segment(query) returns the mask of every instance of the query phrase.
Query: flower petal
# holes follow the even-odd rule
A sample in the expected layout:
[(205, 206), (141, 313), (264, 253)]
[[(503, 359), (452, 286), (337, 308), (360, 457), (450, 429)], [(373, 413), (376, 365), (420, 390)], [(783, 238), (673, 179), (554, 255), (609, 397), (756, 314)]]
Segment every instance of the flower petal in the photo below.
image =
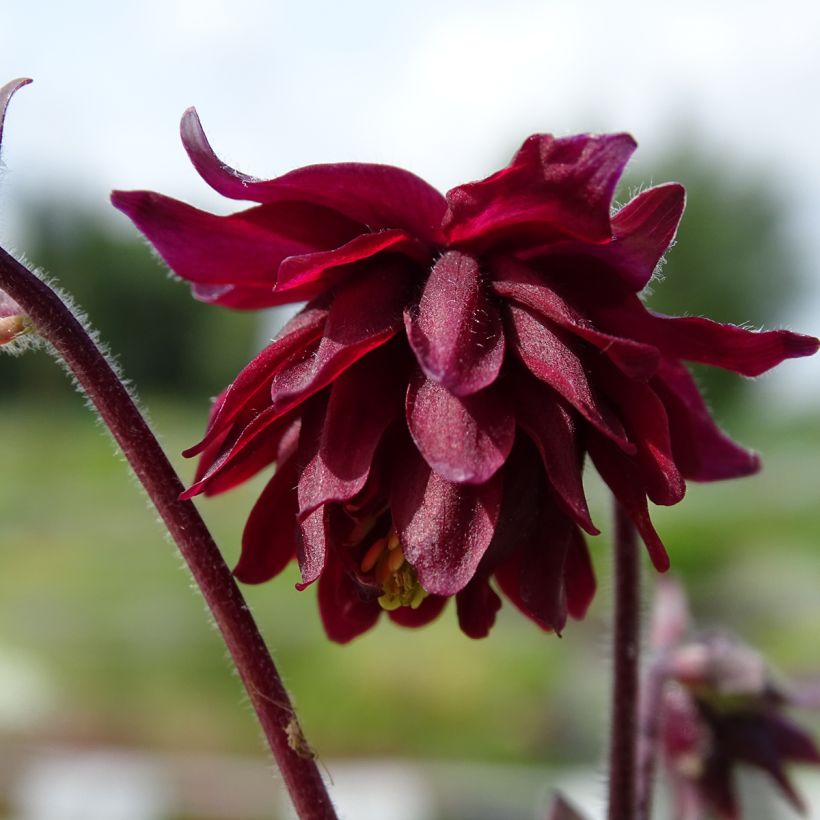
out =
[(306, 467), (300, 480), (300, 515), (305, 515), (321, 505), (333, 501), (338, 502), (350, 500), (363, 489), (368, 478), (376, 449), (384, 433), (400, 411), (407, 378), (406, 360), (400, 347), (385, 345), (362, 358), (340, 376), (333, 384), (322, 430), (319, 451)]
[(229, 429), (232, 422), (242, 419), (247, 424), (251, 419), (242, 417), (268, 407), (270, 400), (270, 382), (278, 370), (282, 368), (301, 350), (308, 347), (322, 335), (328, 315), (327, 307), (316, 303), (308, 306), (289, 321), (274, 342), (266, 348), (246, 366), (224, 393), (220, 402), (215, 404), (205, 437), (196, 445), (184, 451), (183, 455), (190, 457), (200, 453), (218, 437)]
[(268, 203), (284, 201), (315, 204), (332, 209), (375, 230), (386, 228), (403, 228), (412, 235), (434, 243), (440, 242), (440, 225), (447, 205), (441, 194), (417, 176), (405, 170), (386, 165), (355, 163), (316, 165), (301, 168), (269, 181), (259, 180), (231, 169), (216, 157), (204, 133), (196, 111), (190, 107), (183, 116), (181, 126), (182, 140), (192, 162), (205, 181), (221, 194), (231, 198)]
[(634, 523), (646, 546), (653, 564), (658, 571), (663, 572), (669, 568), (670, 562), (665, 548), (652, 524), (644, 491), (634, 461), (613, 445), (610, 441), (591, 430), (588, 439), (588, 451), (601, 477), (608, 486)]
[(626, 338), (605, 333), (596, 328), (565, 301), (550, 287), (547, 279), (528, 266), (509, 258), (502, 258), (493, 263), (493, 290), (500, 295), (534, 311), (544, 318), (596, 346), (604, 353), (622, 370), (633, 379), (648, 379), (657, 369), (661, 357), (657, 348)]
[(549, 385), (573, 406), (598, 430), (609, 437), (625, 450), (633, 452), (635, 447), (627, 439), (617, 419), (605, 406), (598, 401), (579, 357), (547, 323), (528, 309), (510, 304), (506, 309), (509, 333), (514, 351), (525, 366), (534, 376)]
[(610, 401), (617, 409), (629, 436), (636, 443), (637, 449), (635, 460), (643, 485), (649, 498), (656, 504), (671, 505), (678, 503), (684, 496), (686, 487), (673, 456), (668, 419), (664, 404), (649, 385), (627, 378), (612, 366), (606, 367), (604, 362), (599, 362), (595, 372), (595, 380)]
[(496, 385), (473, 395), (462, 397), (454, 396), (443, 387), (418, 373), (411, 381), (407, 391), (406, 410), (408, 427), (423, 457), (434, 471), (447, 481), (465, 484), (482, 484), (491, 478), (504, 463), (511, 450), (515, 436), (515, 419), (505, 395)]
[(582, 482), (583, 453), (577, 440), (577, 427), (575, 417), (553, 390), (539, 381), (518, 370), (512, 383), (516, 420), (534, 443), (542, 459), (544, 468), (559, 501), (574, 520), (593, 536), (600, 531), (592, 524)]
[(617, 303), (599, 303), (595, 308), (603, 323), (615, 333), (628, 333), (631, 337), (655, 346), (666, 356), (698, 362), (727, 369), (749, 377), (760, 375), (786, 359), (814, 355), (820, 345), (818, 339), (784, 330), (766, 331), (753, 331), (733, 325), (718, 323), (701, 317), (671, 317), (648, 311), (636, 296), (632, 296)]
[(376, 600), (367, 600), (362, 598), (355, 580), (351, 578), (340, 561), (330, 558), (318, 584), (318, 600), (322, 622), (328, 637), (338, 643), (345, 644), (374, 626), (382, 610)]
[(243, 532), (241, 556), (233, 572), (236, 578), (244, 583), (254, 584), (264, 582), (278, 575), (295, 556), (295, 541), (297, 525), (297, 499), (295, 490), (298, 473), (295, 459), (291, 459), (284, 464), (279, 466), (252, 509)]
[(409, 342), (422, 369), (429, 379), (442, 385), (453, 394), (461, 396), (472, 394), (491, 384), (498, 376), (504, 356), (504, 337), (500, 317), (494, 305), (487, 299), (478, 263), (473, 257), (456, 251), (451, 251), (444, 254), (435, 264), (430, 272), (417, 310), (405, 312), (405, 324)]
[[(111, 203), (130, 217), (176, 274), (194, 284), (194, 295), (202, 301), (238, 308), (254, 309), (314, 298), (317, 288), (290, 289), (285, 296), (274, 292), (280, 264), (289, 257), (316, 253), (346, 242), (352, 234), (348, 223), (341, 222), (335, 214), (322, 209), (294, 204), (263, 206), (228, 216), (213, 215), (171, 198), (147, 191), (114, 191)], [(306, 230), (308, 224), (313, 225), (313, 232)]]
[(577, 620), (583, 619), (594, 597), (597, 585), (591, 560), (585, 539), (578, 530), (574, 529), (568, 548), (564, 566), (564, 573), (567, 608), (570, 615)]
[(676, 462), (685, 478), (700, 481), (712, 481), (745, 476), (757, 472), (760, 468), (760, 457), (733, 442), (717, 425), (711, 416), (694, 380), (684, 365), (666, 360), (651, 385), (664, 404), (669, 421), (672, 448)]
[(611, 238), (610, 205), (616, 184), (637, 143), (627, 134), (583, 135), (557, 139), (549, 135), (534, 135), (527, 140), (507, 168), (482, 181), (460, 186), (449, 191), (446, 196), (449, 207), (444, 223), (450, 244), (477, 243), (487, 244), (517, 230), (533, 229), (571, 236), (590, 242), (604, 242)]
[(440, 614), (447, 602), (446, 596), (428, 595), (415, 610), (407, 606), (403, 606), (388, 612), (389, 619), (397, 625), (410, 628), (419, 628), (435, 620)]
[(381, 260), (379, 264), (365, 267), (339, 287), (333, 299), (321, 339), (313, 346), (296, 351), (289, 361), (274, 374), (271, 383), (271, 401), (275, 414), (283, 414), (329, 384), (364, 355), (385, 343), (402, 329), (402, 310), (410, 280), (406, 266), (393, 260)]
[(673, 242), (685, 205), (685, 189), (677, 183), (670, 183), (646, 190), (636, 196), (612, 217), (613, 242), (607, 247), (606, 259), (632, 289), (639, 291), (647, 284), (663, 255)]
[(492, 538), (499, 512), (502, 491), (500, 477), (496, 475), (483, 485), (473, 486), (450, 483), (431, 470), (415, 449), (408, 444), (402, 470), (395, 470), (391, 491), (391, 506), (394, 524), (399, 535), (406, 559), (413, 566), (424, 589), (438, 595), (453, 595), (465, 587), (472, 577)]
[(328, 530), (330, 526), (328, 506), (321, 506), (299, 521), (297, 530), (296, 553), (302, 576), (302, 581), (296, 585), (298, 589), (303, 590), (321, 576), (326, 567), (330, 538)]
[(27, 78), (20, 78), (11, 81), (0, 87), (0, 147), (2, 144), (3, 126), (8, 105), (14, 93), (22, 87), (32, 82), (32, 80)]
[(456, 595), (457, 615), (460, 628), (467, 636), (476, 639), (482, 638), (487, 636), (495, 622), (497, 613), (500, 609), (502, 604), (501, 600), (485, 578), (476, 576)]
[(384, 230), (377, 233), (367, 233), (354, 238), (342, 246), (334, 249), (301, 255), (293, 255), (283, 261), (279, 268), (275, 292), (280, 296), (292, 292), (297, 294), (296, 298), (305, 298), (300, 294), (324, 291), (334, 285), (350, 271), (350, 265), (372, 257), (382, 252), (403, 253), (418, 261), (425, 261), (428, 255), (427, 250), (401, 230)]
[(534, 537), (527, 540), (513, 558), (496, 571), (496, 577), (503, 591), (521, 611), (544, 629), (555, 631), (559, 636), (567, 621), (567, 606), (564, 581), (564, 567), (575, 525), (548, 500), (540, 509), (538, 529)]

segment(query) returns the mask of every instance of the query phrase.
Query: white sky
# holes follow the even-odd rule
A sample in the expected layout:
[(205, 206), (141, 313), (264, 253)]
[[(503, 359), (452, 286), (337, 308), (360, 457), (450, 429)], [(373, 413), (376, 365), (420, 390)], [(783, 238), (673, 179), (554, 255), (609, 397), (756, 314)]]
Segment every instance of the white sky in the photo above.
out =
[[(674, 4), (657, 0), (495, 0), (418, 0), (414, 2), (242, 0), (143, 0), (139, 2), (4, 0), (0, 1), (0, 80), (32, 75), (36, 84), (19, 92), (9, 112), (3, 158), (5, 170), (0, 191), (0, 240), (19, 248), (14, 212), (31, 191), (45, 191), (62, 200), (74, 195), (105, 208), (111, 188), (152, 188), (215, 210), (231, 210), (194, 174), (180, 145), (177, 128), (182, 110), (195, 104), (217, 153), (240, 169), (259, 176), (274, 175), (307, 163), (343, 160), (380, 161), (407, 167), (442, 189), (495, 171), (528, 133), (629, 130), (641, 144), (633, 164), (637, 173), (665, 150), (681, 127), (694, 134), (707, 154), (750, 160), (779, 177), (794, 205), (790, 226), (815, 275), (815, 294), (791, 323), (792, 329), (820, 333), (820, 3), (812, 0), (694, 0)], [(786, 364), (791, 383), (820, 385), (820, 356), (817, 361)], [(125, 217), (112, 216), (125, 230)]]

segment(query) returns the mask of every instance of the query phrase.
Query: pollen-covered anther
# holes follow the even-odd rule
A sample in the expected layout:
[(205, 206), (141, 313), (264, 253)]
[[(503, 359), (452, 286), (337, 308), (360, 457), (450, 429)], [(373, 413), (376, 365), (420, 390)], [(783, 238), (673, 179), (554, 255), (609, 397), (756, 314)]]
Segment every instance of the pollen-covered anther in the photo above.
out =
[(406, 606), (416, 609), (428, 595), (419, 582), (415, 570), (406, 560), (396, 531), (392, 530), (386, 537), (378, 539), (369, 547), (360, 563), (361, 572), (369, 573), (372, 571), (375, 582), (382, 590), (382, 595), (377, 599), (383, 609), (390, 611)]

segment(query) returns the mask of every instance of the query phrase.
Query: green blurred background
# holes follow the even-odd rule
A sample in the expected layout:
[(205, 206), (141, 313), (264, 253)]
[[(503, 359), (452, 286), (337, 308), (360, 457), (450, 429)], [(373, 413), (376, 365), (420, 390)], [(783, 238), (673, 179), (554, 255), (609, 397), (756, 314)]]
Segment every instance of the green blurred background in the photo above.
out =
[[(50, 357), (40, 351), (0, 360), (0, 546), (0, 754), (12, 768), (20, 765), (12, 751), (30, 744), (133, 749), (169, 756), (192, 754), (265, 759), (258, 729), (188, 574), (108, 437)], [(601, 587), (586, 622), (569, 625), (562, 639), (543, 634), (506, 604), (490, 637), (478, 643), (460, 635), (452, 609), (424, 631), (402, 631), (386, 622), (345, 648), (324, 640), (312, 590), (297, 593), (293, 571), (262, 587), (244, 589), (296, 701), (307, 736), (323, 760), (394, 757), (525, 766), (598, 765), (605, 736), (610, 590), (608, 499), (592, 472), (587, 476), (594, 517), (605, 533), (590, 543)], [(725, 485), (692, 486), (680, 506), (652, 512), (678, 574), (686, 580), (699, 624), (727, 626), (764, 650), (777, 667), (797, 679), (820, 673), (816, 644), (820, 619), (817, 482), (820, 466), (820, 416), (812, 406), (796, 410), (764, 380), (755, 383), (725, 374), (698, 371), (708, 398), (720, 421), (734, 436), (765, 455), (765, 470), (758, 476)], [(137, 390), (160, 438), (187, 482), (194, 467), (176, 454), (200, 438), (210, 401), (271, 334), (269, 318), (225, 311), (194, 302), (131, 230), (92, 213), (40, 200), (25, 212), (26, 257), (51, 273), (87, 314)], [(705, 164), (683, 147), (657, 163), (651, 178), (681, 180), (688, 189), (688, 206), (677, 242), (647, 300), (663, 312), (708, 315), (723, 321), (771, 326), (788, 319), (806, 281), (785, 229), (785, 197), (772, 180), (747, 167)], [(236, 559), (243, 521), (264, 482), (264, 476), (225, 496), (197, 502), (230, 563)], [(639, 180), (628, 179), (618, 197), (622, 203)]]

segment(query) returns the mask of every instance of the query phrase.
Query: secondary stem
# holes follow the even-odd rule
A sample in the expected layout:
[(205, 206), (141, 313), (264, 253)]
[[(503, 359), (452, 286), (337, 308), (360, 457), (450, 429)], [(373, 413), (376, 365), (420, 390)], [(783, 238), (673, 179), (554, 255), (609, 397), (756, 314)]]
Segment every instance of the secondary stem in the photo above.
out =
[(96, 407), (161, 516), (190, 569), (217, 624), (251, 700), (300, 818), (307, 820), (334, 820), (336, 815), (315, 762), (301, 734), (295, 712), (271, 656), (238, 587), (200, 515), (191, 502), (179, 500), (183, 485), (118, 376), (75, 316), (54, 291), (0, 247), (0, 288), (19, 304), (39, 334), (52, 345)]
[(638, 698), (638, 673), (640, 626), (640, 568), (635, 527), (619, 503), (615, 501), (615, 570), (614, 657), (611, 723), (609, 788), (609, 820), (633, 820), (636, 804), (636, 741)]

